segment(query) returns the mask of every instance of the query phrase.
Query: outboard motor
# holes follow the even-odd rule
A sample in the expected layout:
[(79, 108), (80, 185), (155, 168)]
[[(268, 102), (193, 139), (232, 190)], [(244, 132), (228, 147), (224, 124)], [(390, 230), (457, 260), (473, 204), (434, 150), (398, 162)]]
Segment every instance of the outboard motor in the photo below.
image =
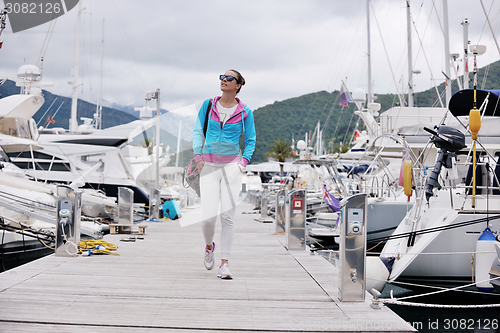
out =
[(438, 179), (443, 164), (448, 169), (452, 167), (452, 158), (456, 157), (456, 153), (465, 147), (465, 135), (457, 129), (443, 125), (442, 125), (437, 128), (437, 132), (426, 127), (423, 129), (434, 135), (431, 140), (437, 148), (440, 148), (437, 161), (428, 181), (425, 193), (427, 201), (433, 196), (433, 191), (434, 187), (441, 189)]

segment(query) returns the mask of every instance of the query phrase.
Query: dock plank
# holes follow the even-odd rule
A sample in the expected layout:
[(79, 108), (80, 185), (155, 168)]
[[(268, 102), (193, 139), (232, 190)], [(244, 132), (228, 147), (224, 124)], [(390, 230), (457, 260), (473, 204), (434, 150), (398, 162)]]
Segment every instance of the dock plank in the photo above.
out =
[[(276, 332), (362, 331), (410, 332), (415, 330), (387, 308), (375, 310), (370, 307), (370, 301), (359, 303), (343, 303), (338, 301), (338, 270), (319, 255), (312, 255), (307, 251), (290, 253), (282, 246), (283, 236), (273, 235), (273, 224), (264, 224), (254, 221), (254, 215), (242, 213), (249, 211), (251, 206), (244, 202), (238, 206), (233, 250), (230, 261), (231, 272), (236, 276), (233, 280), (217, 279), (217, 269), (208, 272), (203, 265), (204, 254), (199, 212), (195, 210), (184, 213), (180, 221), (148, 222), (148, 231), (143, 240), (132, 242), (121, 242), (122, 235), (106, 235), (105, 240), (117, 245), (120, 256), (96, 255), (88, 257), (62, 258), (52, 255), (0, 274), (0, 332), (145, 332), (160, 331), (205, 332), (223, 331)], [(219, 221), (216, 233), (216, 243), (220, 235)], [(219, 253), (216, 248), (216, 260)]]

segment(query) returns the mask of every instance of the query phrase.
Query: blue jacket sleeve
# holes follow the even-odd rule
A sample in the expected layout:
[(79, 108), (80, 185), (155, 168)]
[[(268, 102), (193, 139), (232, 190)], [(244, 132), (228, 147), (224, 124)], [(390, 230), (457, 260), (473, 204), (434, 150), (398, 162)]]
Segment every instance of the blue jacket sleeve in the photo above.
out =
[(208, 99), (203, 102), (203, 103), (199, 110), (198, 114), (193, 131), (193, 154), (197, 163), (201, 159), (201, 155), (203, 146), (204, 137), (203, 132), (204, 124), (206, 116), (207, 108), (210, 100)]
[(254, 120), (253, 112), (249, 108), (245, 107), (245, 109), (247, 116), (244, 122), (245, 147), (245, 148), (241, 159), (246, 159), (246, 162), (243, 160), (245, 167), (250, 160), (255, 150), (256, 138), (256, 134)]

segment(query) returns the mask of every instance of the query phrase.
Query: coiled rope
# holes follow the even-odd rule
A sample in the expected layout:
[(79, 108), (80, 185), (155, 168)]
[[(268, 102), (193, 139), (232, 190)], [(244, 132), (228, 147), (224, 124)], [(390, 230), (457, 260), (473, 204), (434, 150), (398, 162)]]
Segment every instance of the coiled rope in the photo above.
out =
[[(110, 252), (115, 250), (119, 247), (116, 245), (103, 240), (86, 240), (78, 243), (79, 253), (78, 251), (79, 254), (83, 253), (83, 251), (91, 250), (96, 254), (104, 254), (119, 255), (121, 254), (114, 252)], [(100, 248), (102, 247), (106, 248), (104, 249)]]

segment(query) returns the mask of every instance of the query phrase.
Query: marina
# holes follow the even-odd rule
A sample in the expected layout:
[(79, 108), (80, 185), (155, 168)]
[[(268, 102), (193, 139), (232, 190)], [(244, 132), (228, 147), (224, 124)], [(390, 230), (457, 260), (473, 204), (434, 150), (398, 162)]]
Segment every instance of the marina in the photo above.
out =
[[(283, 245), (285, 237), (274, 232), (272, 223), (261, 223), (254, 220), (253, 205), (244, 201), (237, 206), (235, 229), (235, 243), (230, 262), (234, 280), (221, 280), (216, 277), (216, 271), (207, 271), (203, 266), (203, 239), (199, 224), (200, 218), (199, 210), (186, 211), (180, 221), (150, 222), (142, 239), (136, 235), (106, 235), (104, 240), (117, 245), (119, 255), (100, 255), (61, 258), (51, 255), (0, 274), (0, 332), (52, 332), (56, 331), (89, 332), (139, 332), (143, 331), (220, 332), (313, 332), (332, 331), (361, 332), (366, 331), (409, 332), (416, 331), (387, 307), (375, 310), (370, 306), (372, 297), (367, 294), (365, 302), (339, 302), (338, 269), (322, 257), (306, 251), (288, 251)], [(137, 237), (135, 242), (119, 241), (124, 238)], [(215, 234), (218, 241), (220, 226)]]
[[(154, 13), (162, 13), (162, 38), (147, 46), (143, 23), (125, 34), (144, 52), (127, 62), (111, 56), (119, 49), (115, 31), (109, 37), (113, 51), (104, 57), (105, 19), (102, 24), (99, 95), (93, 97), (96, 76), (87, 71), (94, 52), (91, 11), (111, 17), (100, 1), (67, 1), (61, 29), (52, 21), (36, 61), (23, 59), (38, 46), (17, 31), (13, 5), (0, 11), (0, 49), (7, 21), (11, 23), (6, 59), (0, 84), (0, 332), (468, 332), (499, 332), (500, 284), (500, 132), (499, 45), (496, 38), (500, 13), (492, 0), (465, 1), (460, 5), (441, 0), (440, 7), (395, 0), (364, 1), (366, 9), (342, 2), (354, 11), (339, 29), (329, 25), (318, 30), (321, 21), (337, 25), (340, 1), (315, 0), (300, 9), (287, 8), (313, 21), (315, 28), (302, 35), (315, 44), (336, 45), (335, 51), (326, 52), (332, 64), (306, 70), (315, 77), (291, 71), (280, 75), (274, 57), (284, 64), (294, 57), (278, 55), (290, 26), (301, 26), (300, 19), (286, 24), (283, 4), (241, 3), (232, 8), (215, 1), (209, 11), (201, 2), (188, 8), (170, 1), (157, 2)], [(208, 34), (214, 26), (206, 21), (211, 11), (231, 22), (236, 9), (244, 9), (241, 18), (251, 15), (249, 9), (269, 13), (269, 31), (288, 26), (268, 47), (270, 73), (265, 76), (268, 96), (261, 91), (263, 64), (242, 65), (240, 57), (233, 67), (216, 76), (212, 67), (193, 72), (196, 62), (207, 64), (213, 54), (225, 63), (233, 61)], [(72, 99), (44, 89), (62, 83), (58, 70), (69, 67), (61, 42), (71, 18), (75, 27), (74, 57), (70, 80)], [(165, 28), (188, 11), (200, 35)], [(390, 68), (393, 83), (382, 83), (388, 75), (379, 58), (382, 45), (389, 64), (399, 57), (396, 73)], [(316, 63), (310, 54), (321, 55), (306, 44), (295, 68)], [(123, 32), (131, 27), (120, 22), (131, 13), (125, 0), (114, 11)], [(136, 60), (154, 67), (155, 81), (143, 80)], [(107, 88), (102, 96), (103, 73), (114, 73), (114, 92)], [(161, 52), (151, 45), (169, 45), (166, 58), (156, 61), (150, 56)], [(429, 76), (433, 87), (416, 94), (423, 75)], [(302, 93), (289, 91), (285, 97), (271, 87), (288, 84)], [(56, 55), (46, 53), (51, 36), (60, 45)], [(366, 25), (366, 37), (347, 32)], [(236, 39), (223, 29), (214, 34), (231, 41)], [(359, 47), (367, 69), (363, 75), (358, 57)], [(322, 31), (339, 31), (335, 39), (325, 38)], [(356, 42), (356, 48), (339, 40), (339, 36)], [(256, 53), (265, 43), (259, 42), (251, 48)], [(113, 66), (103, 65), (104, 59), (115, 59)], [(140, 89), (128, 87), (130, 82), (142, 83)], [(370, 33), (376, 24), (380, 39)], [(338, 72), (333, 80), (326, 67)], [(181, 45), (198, 46), (193, 52)], [(302, 42), (291, 36), (294, 47)], [(174, 65), (176, 58), (190, 60)], [(247, 17), (246, 22), (265, 22)], [(251, 25), (239, 31), (244, 36)], [(161, 20), (150, 19), (151, 27)], [(248, 36), (237, 44), (249, 43)], [(117, 32), (113, 23), (105, 25)]]

